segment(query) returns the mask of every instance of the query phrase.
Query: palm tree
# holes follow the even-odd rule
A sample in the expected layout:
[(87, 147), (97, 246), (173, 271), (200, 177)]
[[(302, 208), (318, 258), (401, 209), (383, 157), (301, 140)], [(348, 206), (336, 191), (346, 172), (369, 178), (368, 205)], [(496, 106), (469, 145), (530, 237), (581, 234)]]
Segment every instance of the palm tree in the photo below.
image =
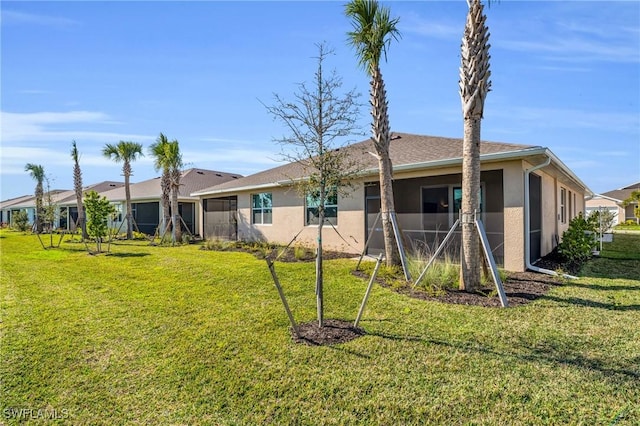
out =
[(74, 176), (74, 189), (76, 197), (77, 205), (78, 219), (77, 217), (78, 226), (80, 226), (83, 240), (88, 238), (86, 226), (85, 212), (82, 199), (83, 195), (82, 175), (80, 166), (79, 165), (79, 154), (75, 140), (72, 144), (71, 156), (74, 161), (73, 178)]
[(349, 42), (356, 50), (359, 63), (371, 77), (370, 84), (370, 97), (372, 120), (372, 138), (377, 153), (381, 194), (381, 213), (387, 265), (399, 264), (399, 257), (395, 242), (395, 238), (391, 221), (391, 214), (395, 212), (392, 182), (392, 163), (389, 155), (390, 137), (390, 131), (386, 91), (380, 68), (380, 60), (383, 53), (386, 61), (386, 50), (392, 39), (398, 40), (400, 36), (397, 26), (399, 18), (391, 19), (389, 10), (381, 5), (375, 0), (353, 0), (346, 5), (345, 12), (347, 16), (352, 19), (353, 31), (348, 32)]
[(177, 140), (173, 140), (166, 145), (165, 150), (165, 154), (170, 176), (171, 196), (172, 230), (172, 242), (175, 243), (182, 239), (180, 218), (178, 204), (178, 198), (182, 169), (183, 165), (182, 158), (179, 147), (179, 143)]
[(170, 194), (171, 190), (170, 177), (170, 170), (166, 154), (166, 148), (169, 142), (166, 136), (162, 133), (161, 133), (154, 144), (150, 145), (148, 152), (154, 159), (154, 166), (156, 171), (162, 170), (161, 183), (162, 196), (161, 197), (161, 203), (163, 211), (163, 219), (161, 227), (161, 235), (165, 235), (164, 234), (171, 219), (170, 206)]
[(471, 291), (480, 285), (480, 256), (478, 235), (473, 219), (479, 207), (481, 119), (483, 118), (484, 101), (491, 86), (489, 64), (490, 57), (488, 40), (489, 36), (488, 28), (485, 24), (486, 18), (483, 11), (483, 6), (480, 0), (467, 0), (469, 8), (461, 48), (460, 87), (464, 124), (462, 182), (462, 243), (460, 285), (461, 290)]
[(126, 210), (127, 229), (126, 236), (127, 239), (132, 239), (133, 235), (133, 222), (131, 205), (130, 186), (130, 178), (132, 171), (131, 166), (131, 162), (136, 160), (138, 157), (143, 155), (142, 150), (142, 145), (139, 143), (127, 141), (119, 141), (118, 145), (106, 144), (102, 151), (104, 156), (118, 163), (123, 162), (123, 167), (122, 168), (125, 184)]
[(45, 177), (44, 169), (43, 166), (31, 163), (27, 163), (25, 166), (25, 171), (29, 173), (32, 178), (36, 181), (35, 193), (36, 201), (36, 207), (35, 218), (36, 232), (41, 234), (42, 230), (43, 204), (44, 191), (43, 188), (43, 184)]

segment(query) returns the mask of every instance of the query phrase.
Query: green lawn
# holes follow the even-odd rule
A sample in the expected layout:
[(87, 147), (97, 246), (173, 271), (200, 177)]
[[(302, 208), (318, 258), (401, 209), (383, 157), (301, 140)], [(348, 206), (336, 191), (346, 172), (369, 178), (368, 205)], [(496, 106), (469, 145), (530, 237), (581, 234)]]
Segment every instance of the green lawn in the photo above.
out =
[[(640, 235), (615, 235), (614, 243), (606, 245), (601, 257), (585, 266), (582, 279), (554, 288), (546, 297), (524, 307), (504, 309), (460, 306), (413, 300), (376, 285), (361, 324), (368, 335), (341, 345), (320, 348), (292, 343), (286, 318), (265, 263), (245, 253), (199, 251), (197, 246), (153, 247), (142, 242), (120, 243), (112, 247), (112, 255), (89, 256), (80, 244), (63, 243), (62, 248), (44, 251), (35, 237), (5, 231), (0, 236), (2, 266), (0, 305), (1, 312), (0, 424), (51, 423), (43, 417), (58, 417), (60, 424), (86, 425), (143, 424), (207, 425), (214, 424), (475, 424), (534, 425), (538, 424), (639, 425), (640, 417)], [(326, 261), (326, 318), (354, 320), (366, 283), (349, 274), (356, 263), (348, 260)], [(314, 318), (313, 264), (276, 264), (295, 317), (302, 322)]]

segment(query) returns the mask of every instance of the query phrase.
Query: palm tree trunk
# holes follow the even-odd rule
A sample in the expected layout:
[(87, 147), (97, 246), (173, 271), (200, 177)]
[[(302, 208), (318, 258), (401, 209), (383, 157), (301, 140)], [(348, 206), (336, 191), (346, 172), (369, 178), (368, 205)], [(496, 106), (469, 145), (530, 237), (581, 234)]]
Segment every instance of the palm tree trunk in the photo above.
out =
[(36, 186), (35, 193), (36, 200), (35, 219), (36, 231), (38, 234), (42, 232), (43, 228), (43, 221), (42, 221), (44, 213), (43, 210), (43, 198), (44, 194), (42, 181), (38, 181)]
[(178, 200), (178, 189), (175, 185), (172, 189), (171, 198), (172, 222), (172, 242), (175, 243), (181, 241), (181, 235), (180, 218), (178, 210), (179, 209)]
[(480, 286), (480, 264), (479, 239), (474, 221), (476, 213), (479, 213), (480, 170), (480, 162), (479, 158), (480, 148), (481, 118), (465, 118), (464, 125), (463, 158), (462, 203), (461, 207), (462, 239), (460, 290), (472, 291)]
[(169, 171), (165, 168), (162, 175), (161, 180), (161, 184), (162, 196), (161, 200), (163, 212), (163, 217), (162, 226), (160, 234), (163, 237), (171, 220), (170, 203), (170, 197), (171, 187)]
[(126, 212), (127, 229), (126, 234), (126, 239), (133, 239), (133, 221), (131, 200), (130, 187), (130, 181), (131, 167), (129, 162), (125, 161), (123, 167), (123, 172), (125, 183)]
[(374, 143), (378, 157), (381, 201), (381, 213), (386, 262), (387, 266), (400, 265), (400, 260), (390, 215), (395, 212), (392, 182), (393, 169), (389, 153), (390, 133), (386, 92), (381, 72), (378, 66), (373, 66), (371, 74), (371, 100), (373, 121), (372, 128)]

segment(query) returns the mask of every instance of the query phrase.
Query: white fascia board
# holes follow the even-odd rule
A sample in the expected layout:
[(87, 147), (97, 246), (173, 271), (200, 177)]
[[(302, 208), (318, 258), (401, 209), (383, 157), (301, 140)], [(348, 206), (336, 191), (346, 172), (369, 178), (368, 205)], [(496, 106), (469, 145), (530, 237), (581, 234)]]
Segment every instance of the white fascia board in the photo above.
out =
[(252, 190), (256, 190), (272, 188), (292, 183), (291, 179), (290, 180), (282, 181), (270, 183), (254, 185), (249, 185), (238, 187), (231, 188), (227, 189), (211, 190), (204, 190), (191, 193), (190, 196), (195, 197), (201, 198), (205, 196), (212, 195), (222, 195), (231, 193), (235, 193)]
[[(545, 155), (547, 150), (545, 147), (533, 147), (520, 150), (480, 155), (480, 162), (493, 161), (500, 161), (521, 158), (534, 155)], [(454, 158), (415, 163), (405, 164), (393, 167), (394, 172), (397, 171), (410, 171), (444, 167), (458, 165), (462, 164), (462, 157)], [(364, 175), (371, 175), (379, 173), (377, 168), (372, 168), (363, 172)]]

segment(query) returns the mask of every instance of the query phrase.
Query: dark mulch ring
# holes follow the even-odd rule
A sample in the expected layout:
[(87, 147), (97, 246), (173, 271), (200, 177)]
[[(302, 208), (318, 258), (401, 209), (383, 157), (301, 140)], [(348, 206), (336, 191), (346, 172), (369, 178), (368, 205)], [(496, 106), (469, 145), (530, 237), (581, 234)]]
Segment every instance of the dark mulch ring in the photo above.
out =
[[(410, 284), (399, 286), (377, 279), (379, 284), (411, 297), (423, 300), (439, 301), (445, 303), (491, 307), (501, 307), (501, 303), (494, 284), (488, 285), (474, 292), (466, 292), (455, 289), (445, 288), (430, 292), (420, 288), (413, 288)], [(562, 284), (562, 277), (527, 271), (525, 272), (509, 272), (508, 277), (503, 285), (509, 307), (522, 306), (545, 295), (551, 288)], [(572, 273), (578, 270), (580, 265), (573, 265), (569, 267), (555, 251), (536, 262), (536, 266), (553, 271), (562, 270)], [(353, 274), (367, 280), (370, 276), (360, 271), (354, 271)]]
[[(520, 273), (511, 273), (503, 285), (509, 307), (524, 305), (544, 295), (554, 286), (561, 285), (558, 277), (532, 272), (522, 272)], [(432, 294), (420, 289), (414, 289), (409, 286), (400, 287), (395, 291), (418, 299), (438, 301), (445, 303), (491, 307), (502, 307), (501, 303), (497, 293), (495, 285), (490, 285), (473, 292), (468, 292), (446, 288)]]
[(295, 342), (314, 346), (329, 345), (348, 342), (366, 334), (364, 330), (358, 327), (354, 327), (353, 323), (341, 320), (331, 319), (327, 319), (323, 321), (323, 327), (319, 327), (318, 322), (314, 321), (298, 325), (299, 338), (292, 330), (292, 337)]
[[(281, 249), (268, 257), (272, 260), (279, 256), (277, 261), (286, 262), (306, 262), (315, 261), (316, 257), (315, 251), (308, 249), (296, 251), (293, 247), (289, 247), (283, 254)], [(357, 255), (350, 253), (323, 250), (322, 260), (328, 260), (350, 258), (356, 257)]]

